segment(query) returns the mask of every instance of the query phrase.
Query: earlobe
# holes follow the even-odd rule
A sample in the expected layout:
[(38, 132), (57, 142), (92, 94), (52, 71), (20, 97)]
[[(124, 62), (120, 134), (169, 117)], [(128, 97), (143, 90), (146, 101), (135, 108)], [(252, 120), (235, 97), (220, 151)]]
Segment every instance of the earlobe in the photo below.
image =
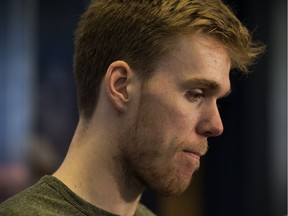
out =
[(125, 107), (129, 100), (128, 86), (130, 81), (131, 71), (130, 67), (129, 66), (126, 62), (122, 61), (116, 61), (111, 64), (107, 70), (105, 77), (105, 82), (106, 92), (108, 96), (108, 97), (114, 106), (118, 111), (124, 111)]

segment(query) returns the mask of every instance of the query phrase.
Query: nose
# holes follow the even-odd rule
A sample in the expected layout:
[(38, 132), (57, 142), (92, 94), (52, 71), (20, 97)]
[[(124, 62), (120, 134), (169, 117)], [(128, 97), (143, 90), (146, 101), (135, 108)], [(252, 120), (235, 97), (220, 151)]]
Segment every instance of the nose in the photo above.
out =
[(203, 112), (199, 122), (196, 128), (196, 132), (200, 135), (207, 137), (211, 137), (220, 136), (223, 132), (224, 128), (216, 102), (214, 103), (216, 104), (211, 105), (205, 110)]

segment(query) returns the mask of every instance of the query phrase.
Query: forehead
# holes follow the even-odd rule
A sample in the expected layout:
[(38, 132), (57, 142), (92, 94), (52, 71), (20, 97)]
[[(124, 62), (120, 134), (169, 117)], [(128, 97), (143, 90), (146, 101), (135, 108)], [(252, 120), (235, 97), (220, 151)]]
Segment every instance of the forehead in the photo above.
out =
[[(219, 40), (214, 37), (209, 35), (199, 34), (193, 34), (191, 35), (181, 36), (176, 40), (175, 44), (175, 48), (170, 54), (166, 56), (167, 58), (171, 57), (183, 63), (187, 62), (193, 63), (193, 67), (201, 67), (200, 70), (204, 66), (210, 66), (214, 67), (227, 66), (221, 63), (229, 63), (230, 67), (230, 58), (227, 50), (223, 44)], [(217, 68), (220, 70), (222, 68)]]
[(222, 43), (221, 43), (214, 37), (201, 34), (195, 34), (191, 35), (187, 35), (179, 37), (175, 40), (174, 49), (167, 55), (159, 61), (155, 71), (154, 76), (158, 76), (162, 77), (162, 81), (170, 79), (170, 82), (176, 81), (183, 82), (187, 80), (195, 79), (208, 80), (212, 80), (220, 85), (230, 89), (229, 73), (231, 68), (230, 58), (227, 50)]

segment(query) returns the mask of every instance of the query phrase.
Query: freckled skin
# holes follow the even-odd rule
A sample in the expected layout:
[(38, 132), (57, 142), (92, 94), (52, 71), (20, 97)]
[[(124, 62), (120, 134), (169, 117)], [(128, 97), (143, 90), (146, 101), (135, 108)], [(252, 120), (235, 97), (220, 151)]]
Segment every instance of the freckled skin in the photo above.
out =
[[(214, 38), (200, 35), (192, 35), (185, 37), (181, 37), (177, 49), (161, 61), (156, 69), (154, 74), (150, 80), (144, 85), (141, 95), (141, 100), (139, 108), (135, 109), (136, 117), (133, 125), (121, 139), (121, 144), (122, 162), (127, 174), (132, 174), (133, 178), (129, 180), (132, 184), (136, 182), (149, 187), (161, 194), (166, 195), (172, 195), (181, 193), (187, 188), (191, 180), (193, 174), (199, 167), (200, 161), (187, 155), (184, 150), (188, 149), (202, 155), (206, 153), (207, 149), (207, 138), (211, 136), (217, 136), (222, 133), (223, 127), (216, 103), (217, 99), (229, 92), (230, 88), (229, 74), (230, 68), (230, 62), (228, 54), (225, 48)], [(206, 92), (206, 87), (201, 84), (189, 87), (184, 89), (179, 87), (187, 80), (196, 78), (208, 80), (217, 83), (217, 88), (208, 90), (202, 98), (187, 97), (187, 92), (191, 90), (193, 91)]]

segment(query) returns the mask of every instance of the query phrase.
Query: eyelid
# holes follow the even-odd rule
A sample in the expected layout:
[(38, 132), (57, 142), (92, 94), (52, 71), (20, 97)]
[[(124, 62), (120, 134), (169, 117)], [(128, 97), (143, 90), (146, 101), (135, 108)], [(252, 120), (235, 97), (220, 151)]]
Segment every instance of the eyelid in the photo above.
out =
[[(194, 101), (198, 100), (207, 96), (208, 97), (215, 97), (217, 96), (213, 94), (216, 94), (215, 91), (214, 91), (210, 89), (198, 87), (193, 87), (195, 88), (191, 88), (186, 91), (185, 96), (190, 100)], [(219, 102), (223, 101), (223, 99), (227, 98), (231, 93), (232, 92), (230, 88), (230, 91), (229, 91), (225, 94), (220, 97), (217, 98), (217, 102), (219, 103)]]
[(199, 99), (204, 96), (204, 92), (203, 89), (197, 88), (195, 89), (191, 89), (187, 90), (185, 94), (186, 96), (189, 100), (193, 100), (194, 101)]
[(204, 90), (201, 88), (190, 88), (192, 89), (188, 89), (187, 92), (199, 92), (203, 93)]

